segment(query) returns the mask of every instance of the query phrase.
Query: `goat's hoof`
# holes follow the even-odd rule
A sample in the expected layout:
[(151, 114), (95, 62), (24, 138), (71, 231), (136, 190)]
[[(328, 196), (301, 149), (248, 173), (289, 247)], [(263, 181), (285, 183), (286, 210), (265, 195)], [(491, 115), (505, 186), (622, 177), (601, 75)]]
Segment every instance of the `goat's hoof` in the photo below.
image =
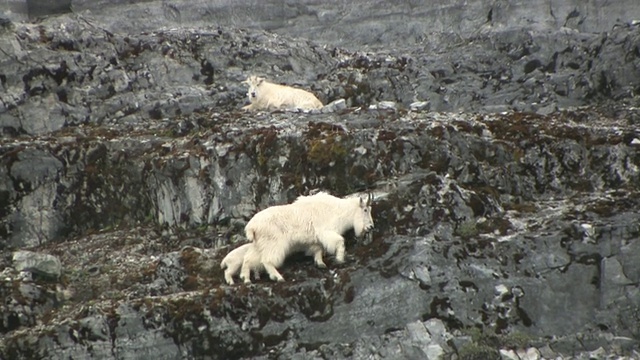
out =
[(315, 265), (320, 269), (326, 269), (327, 267), (328, 266), (324, 263), (319, 263)]

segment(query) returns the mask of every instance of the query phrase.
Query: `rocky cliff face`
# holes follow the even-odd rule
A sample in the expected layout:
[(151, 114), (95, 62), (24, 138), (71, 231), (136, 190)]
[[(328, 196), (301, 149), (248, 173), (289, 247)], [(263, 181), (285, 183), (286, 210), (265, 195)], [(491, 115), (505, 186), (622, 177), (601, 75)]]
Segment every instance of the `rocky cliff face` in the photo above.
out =
[(391, 4), (384, 1), (368, 0), (346, 3), (340, 0), (260, 1), (249, 1), (217, 0), (213, 1), (193, 0), (189, 1), (123, 0), (4, 0), (3, 10), (16, 20), (36, 19), (45, 15), (71, 11), (99, 18), (102, 25), (113, 31), (132, 32), (151, 31), (161, 27), (181, 26), (187, 24), (192, 26), (215, 25), (264, 29), (283, 34), (292, 34), (334, 44), (368, 46), (379, 44), (395, 43), (402, 47), (417, 41), (444, 33), (471, 34), (483, 26), (512, 27), (530, 27), (552, 29), (565, 27), (584, 32), (597, 32), (608, 31), (615, 26), (640, 20), (640, 9), (634, 0), (609, 1), (605, 0), (546, 0), (534, 1), (502, 0), (496, 1), (468, 0), (401, 1)]
[[(363, 0), (349, 5), (327, 2), (264, 2), (240, 5), (223, 2), (145, 2), (116, 6), (95, 2), (73, 2), (75, 12), (27, 24), (21, 11), (5, 12), (0, 23), (0, 186), (1, 282), (0, 352), (1, 358), (159, 358), (438, 359), (640, 356), (640, 280), (640, 113), (637, 108), (640, 85), (640, 28), (632, 21), (637, 5), (594, 2), (534, 4), (516, 2), (417, 5), (407, 2), (394, 8)], [(373, 236), (359, 241), (348, 234), (347, 263), (339, 266), (328, 260), (329, 270), (316, 269), (309, 258), (294, 255), (281, 270), (288, 283), (277, 284), (264, 280), (254, 285), (225, 286), (218, 262), (231, 249), (244, 241), (243, 226), (256, 211), (319, 188), (341, 196), (364, 190), (375, 193)], [(244, 113), (239, 110), (246, 100), (246, 88), (239, 83), (251, 73), (313, 91), (325, 104), (342, 98), (347, 108), (329, 107), (323, 112)]]

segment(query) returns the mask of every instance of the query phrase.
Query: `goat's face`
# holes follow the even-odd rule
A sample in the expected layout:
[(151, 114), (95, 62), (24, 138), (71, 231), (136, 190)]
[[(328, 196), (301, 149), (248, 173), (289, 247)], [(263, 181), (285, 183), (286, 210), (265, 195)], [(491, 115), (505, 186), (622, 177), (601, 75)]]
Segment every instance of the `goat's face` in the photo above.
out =
[(368, 232), (374, 227), (374, 223), (372, 217), (371, 210), (371, 206), (373, 199), (373, 197), (370, 193), (366, 200), (360, 197), (359, 202), (359, 207), (354, 220), (354, 231), (356, 236), (359, 237), (364, 233)]
[(247, 94), (249, 101), (252, 102), (257, 98), (257, 87), (255, 86), (251, 86), (248, 91)]
[(242, 83), (245, 83), (249, 85), (249, 89), (247, 93), (248, 98), (250, 102), (252, 102), (257, 98), (259, 85), (261, 85), (265, 79), (255, 76), (250, 76)]

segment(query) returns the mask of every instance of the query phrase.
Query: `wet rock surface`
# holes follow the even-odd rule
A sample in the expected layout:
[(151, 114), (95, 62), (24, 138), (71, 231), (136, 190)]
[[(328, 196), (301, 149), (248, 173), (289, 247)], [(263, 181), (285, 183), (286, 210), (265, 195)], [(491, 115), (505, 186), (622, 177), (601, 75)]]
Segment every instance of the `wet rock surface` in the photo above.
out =
[[(113, 18), (94, 19), (88, 3), (75, 3), (76, 12), (29, 23), (10, 13), (11, 24), (0, 29), (0, 125), (3, 130), (0, 149), (0, 282), (0, 357), (9, 359), (112, 358), (471, 359), (605, 358), (640, 357), (640, 113), (638, 109), (640, 28), (629, 19), (599, 32), (586, 32), (612, 19), (585, 17), (584, 8), (554, 7), (554, 15), (567, 13), (562, 29), (545, 14), (528, 13), (537, 24), (524, 27), (507, 20), (527, 7), (493, 5), (489, 24), (431, 30), (438, 35), (388, 46), (400, 34), (358, 44), (352, 39), (325, 43), (345, 30), (343, 21), (325, 29), (323, 42), (285, 35), (286, 22), (294, 33), (314, 4), (301, 3), (294, 15), (281, 15), (290, 5), (278, 7), (271, 27), (257, 20), (253, 27), (176, 25), (176, 18), (187, 19), (186, 3), (148, 3), (147, 15), (161, 10), (175, 18), (143, 32), (119, 32)], [(230, 250), (244, 242), (243, 226), (258, 209), (290, 201), (317, 188), (339, 195), (372, 190), (375, 231), (370, 238), (358, 239), (347, 233), (347, 262), (339, 266), (327, 258), (328, 269), (317, 269), (310, 258), (294, 255), (282, 268), (285, 284), (262, 280), (252, 285), (226, 286), (218, 263)], [(239, 82), (254, 73), (314, 92), (328, 107), (314, 112), (245, 113), (246, 89)], [(365, 28), (369, 14), (345, 16)], [(388, 13), (377, 30), (398, 21)], [(465, 14), (449, 9), (447, 21)], [(317, 20), (329, 15), (316, 8)]]

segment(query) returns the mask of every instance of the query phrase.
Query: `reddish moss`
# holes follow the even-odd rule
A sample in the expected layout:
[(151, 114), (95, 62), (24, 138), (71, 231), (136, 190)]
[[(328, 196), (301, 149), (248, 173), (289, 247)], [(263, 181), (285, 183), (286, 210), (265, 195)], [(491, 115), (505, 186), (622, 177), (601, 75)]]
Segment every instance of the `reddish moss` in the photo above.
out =
[(200, 271), (199, 261), (201, 254), (193, 248), (187, 247), (181, 251), (180, 258), (180, 262), (185, 268), (189, 272)]
[(483, 127), (478, 125), (473, 125), (469, 122), (467, 121), (463, 121), (455, 120), (451, 122), (453, 123), (451, 124), (455, 125), (458, 130), (458, 131), (462, 132), (471, 133), (479, 136), (482, 135), (483, 129)]
[(182, 284), (182, 288), (186, 291), (192, 291), (197, 290), (200, 286), (199, 282), (198, 277), (193, 275), (189, 275), (183, 280)]
[(506, 235), (509, 231), (513, 229), (513, 226), (509, 220), (505, 218), (488, 218), (487, 221), (477, 224), (477, 229), (482, 233), (493, 233), (497, 232), (501, 235)]
[(503, 204), (504, 209), (507, 210), (512, 210), (517, 211), (521, 213), (533, 213), (537, 211), (537, 207), (534, 203), (528, 202), (523, 202), (521, 203), (507, 203)]

